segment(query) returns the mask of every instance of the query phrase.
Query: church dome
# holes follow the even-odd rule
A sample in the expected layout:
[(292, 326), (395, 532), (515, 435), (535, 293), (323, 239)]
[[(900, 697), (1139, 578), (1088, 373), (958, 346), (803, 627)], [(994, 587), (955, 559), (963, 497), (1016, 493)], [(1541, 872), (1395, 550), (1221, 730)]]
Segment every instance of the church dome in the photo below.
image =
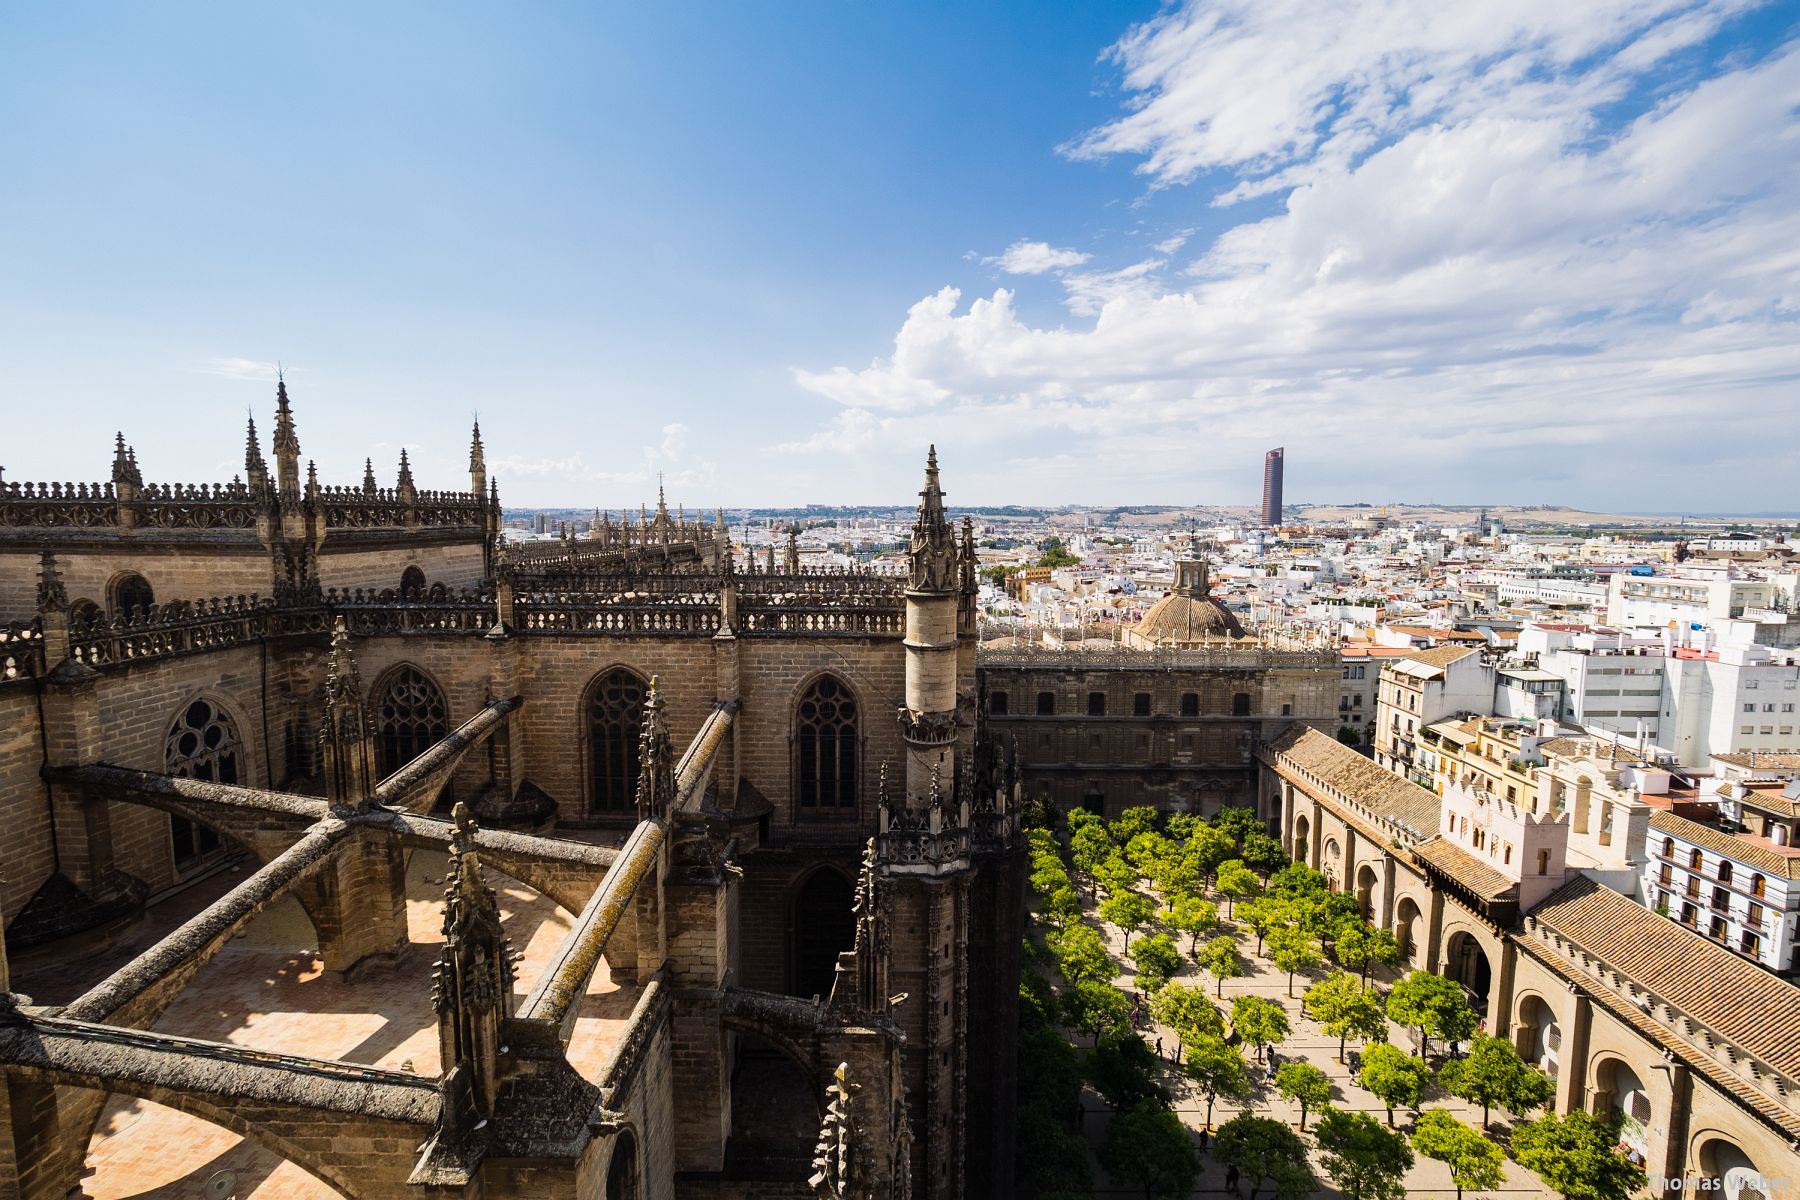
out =
[(1209, 596), (1206, 565), (1202, 562), (1180, 562), (1178, 566), (1177, 586), (1174, 591), (1157, 601), (1132, 630), (1135, 643), (1176, 646), (1225, 638), (1234, 639), (1245, 637), (1245, 632), (1235, 615)]

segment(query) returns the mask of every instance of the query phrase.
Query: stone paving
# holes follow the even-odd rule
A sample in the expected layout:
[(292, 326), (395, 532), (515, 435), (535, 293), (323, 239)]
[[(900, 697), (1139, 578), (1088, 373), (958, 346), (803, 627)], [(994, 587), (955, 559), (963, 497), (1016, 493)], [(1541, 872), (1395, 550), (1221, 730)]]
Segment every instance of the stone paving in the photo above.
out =
[[(313, 951), (311, 922), (291, 897), (263, 914), (201, 971), (154, 1027), (162, 1031), (226, 1041), (265, 1050), (367, 1063), (435, 1076), (439, 1069), (435, 1018), (430, 1006), (430, 968), (441, 947), (442, 883), (448, 860), (442, 852), (415, 851), (408, 866), (408, 945), (396, 962), (358, 970), (351, 981), (325, 971)], [(208, 1181), (223, 1170), (236, 1175), (230, 1195), (249, 1200), (325, 1200), (339, 1193), (292, 1165), (218, 1127), (148, 1101), (112, 1097), (89, 1150), (84, 1195), (99, 1200), (204, 1200)], [(573, 917), (531, 889), (489, 868), (486, 879), (496, 891), (512, 947), (525, 955), (516, 972), (520, 994), (528, 989), (572, 925)], [(640, 991), (635, 985), (615, 986), (604, 965), (595, 973), (569, 1045), (570, 1063), (593, 1080), (626, 1024)]]
[[(1336, 1061), (1338, 1043), (1302, 1014), (1300, 998), (1309, 984), (1330, 973), (1330, 967), (1294, 976), (1292, 1000), (1287, 996), (1287, 977), (1266, 957), (1257, 957), (1255, 933), (1242, 925), (1236, 928), (1240, 952), (1251, 974), (1225, 982), (1222, 1000), (1214, 998), (1227, 1012), (1234, 996), (1257, 995), (1282, 1003), (1291, 1027), (1289, 1039), (1276, 1048), (1282, 1062), (1306, 1061), (1326, 1072), (1332, 1080), (1334, 1107), (1365, 1112), (1384, 1122), (1387, 1111), (1380, 1101), (1353, 1081), (1349, 1067)], [(1299, 1107), (1283, 1099), (1255, 1063), (1251, 1063), (1255, 1089), (1247, 1105), (1222, 1098), (1213, 1109), (1214, 1128), (1244, 1109), (1298, 1125)], [(1172, 1060), (1163, 1082), (1174, 1095), (1174, 1109), (1192, 1130), (1200, 1130), (1206, 1116), (1206, 1102)], [(1405, 1184), (1409, 1195), (1456, 1198), (1446, 1165), (1418, 1156)], [(1484, 1195), (1512, 1198), (1555, 1197), (1535, 1174), (1507, 1160), (1504, 1187)], [(1124, 933), (1089, 914), (1089, 923), (1100, 931), (1115, 959), (1129, 969), (1114, 982), (1130, 996), (1136, 991)], [(1085, 1091), (1083, 1132), (1096, 1152), (1102, 1143), (1110, 1108), (1090, 1087)], [(1192, 1195), (1226, 1195), (1224, 1168), (1209, 1155), (1202, 1155), (1202, 1172)], [(1444, 1107), (1466, 1123), (1479, 1126), (1480, 1108), (1446, 1095), (1428, 1094), (1425, 1107)], [(1176, 979), (1217, 997), (1217, 982), (1187, 958)], [(1318, 1196), (1338, 1195), (1321, 1167), (1312, 1136), (1317, 1110), (1308, 1112), (1307, 1130), (1302, 1136), (1310, 1146), (1313, 1170), (1321, 1185)], [(1097, 1158), (1094, 1165), (1097, 1197), (1142, 1197), (1138, 1189), (1111, 1186)], [(1174, 1060), (1177, 1038), (1173, 1031), (1152, 1022), (1142, 1031), (1153, 1049), (1160, 1036), (1166, 1056)], [(1394, 1044), (1411, 1049), (1411, 1032), (1395, 1025), (1389, 1038)], [(1508, 1114), (1495, 1112), (1490, 1127), (1499, 1134), (1508, 1129)], [(1399, 1109), (1395, 1114), (1396, 1129), (1410, 1130), (1411, 1113)], [(1385, 988), (1395, 980), (1394, 972), (1379, 972), (1377, 981)], [(1176, 943), (1185, 952), (1188, 938), (1179, 936)], [(1360, 1045), (1352, 1039), (1347, 1048), (1354, 1052)], [(1247, 1181), (1240, 1190), (1248, 1195)]]

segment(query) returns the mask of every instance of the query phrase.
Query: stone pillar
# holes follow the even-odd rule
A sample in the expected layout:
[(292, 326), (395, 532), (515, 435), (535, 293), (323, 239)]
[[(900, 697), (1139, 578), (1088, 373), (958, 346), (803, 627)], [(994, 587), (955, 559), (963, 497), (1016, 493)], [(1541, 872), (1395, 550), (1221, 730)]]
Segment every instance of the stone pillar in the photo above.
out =
[[(124, 882), (118, 875), (114, 859), (108, 802), (78, 784), (45, 783), (50, 795), (57, 859), (61, 874), (91, 899), (100, 900), (117, 892)], [(47, 768), (83, 766), (101, 760), (102, 733), (98, 707), (98, 673), (66, 658), (47, 678), (41, 700)]]
[(1586, 1096), (1588, 1069), (1588, 1049), (1592, 1020), (1592, 1001), (1585, 993), (1572, 992), (1568, 1019), (1563, 1022), (1561, 1045), (1558, 1052), (1559, 1068), (1555, 1104), (1557, 1113), (1567, 1114), (1581, 1107)]
[(1687, 1166), (1685, 1153), (1692, 1100), (1692, 1080), (1690, 1068), (1665, 1049), (1662, 1062), (1651, 1063), (1654, 1073), (1665, 1074), (1667, 1081), (1667, 1101), (1663, 1112), (1652, 1112), (1652, 1124), (1647, 1141), (1646, 1168), (1652, 1180), (1660, 1178), (1666, 1182), (1660, 1192), (1653, 1188), (1653, 1194), (1675, 1197), (1681, 1194), (1680, 1184)]
[(652, 870), (648, 871), (636, 890), (633, 902), (636, 931), (636, 974), (638, 983), (647, 983), (668, 958), (668, 951), (665, 894), (669, 873), (670, 850), (666, 840)]
[(942, 792), (948, 796), (954, 786), (956, 765), (955, 727), (956, 687), (959, 645), (956, 630), (956, 597), (950, 593), (936, 593), (911, 589), (906, 592), (905, 686), (904, 741), (906, 749), (906, 796), (911, 807), (922, 807), (936, 777)]
[(1425, 942), (1426, 950), (1424, 969), (1436, 973), (1440, 971), (1442, 963), (1442, 941), (1444, 900), (1441, 891), (1431, 887), (1428, 891), (1429, 899), (1426, 920)]
[(1511, 1022), (1511, 1006), (1518, 956), (1516, 944), (1503, 936), (1500, 940), (1500, 951), (1499, 962), (1494, 965), (1490, 989), (1487, 1024), (1489, 1036), (1505, 1037)]
[[(737, 703), (741, 696), (741, 660), (740, 643), (728, 623), (713, 637), (715, 693), (716, 700), (727, 703)], [(719, 808), (725, 812), (735, 811), (739, 774), (738, 736), (740, 723), (734, 720), (717, 750), (712, 768), (712, 786), (716, 794)], [(736, 591), (727, 580), (725, 595)], [(722, 622), (725, 618), (724, 600), (722, 599)], [(735, 600), (729, 607), (735, 613)]]
[(719, 991), (731, 978), (733, 948), (730, 938), (738, 894), (738, 875), (710, 866), (715, 859), (702, 838), (680, 848), (679, 856), (684, 866), (671, 880), (665, 894), (670, 976), (676, 998), (672, 1016), (672, 1087), (681, 1100), (674, 1113), (673, 1145), (676, 1171), (712, 1173), (722, 1170), (731, 1124), (731, 1037), (721, 1025)]
[(405, 902), (405, 853), (398, 843), (378, 830), (359, 829), (336, 848), (329, 867), (296, 886), (295, 893), (312, 920), (319, 940), (319, 954), (326, 969), (346, 973), (370, 958), (390, 958), (398, 954), (408, 942)]
[(1380, 928), (1392, 930), (1395, 909), (1396, 873), (1396, 860), (1392, 854), (1384, 853), (1382, 859), (1383, 868), (1381, 882), (1382, 899), (1378, 923)]

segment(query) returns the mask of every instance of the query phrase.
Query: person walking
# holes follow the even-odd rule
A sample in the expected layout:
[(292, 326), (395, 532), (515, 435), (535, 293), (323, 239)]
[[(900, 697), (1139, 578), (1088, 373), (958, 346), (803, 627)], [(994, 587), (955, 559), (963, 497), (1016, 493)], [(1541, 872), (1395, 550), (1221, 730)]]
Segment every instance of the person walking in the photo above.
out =
[(1225, 1181), (1227, 1187), (1233, 1196), (1239, 1196), (1239, 1169), (1234, 1165), (1228, 1165), (1226, 1170)]

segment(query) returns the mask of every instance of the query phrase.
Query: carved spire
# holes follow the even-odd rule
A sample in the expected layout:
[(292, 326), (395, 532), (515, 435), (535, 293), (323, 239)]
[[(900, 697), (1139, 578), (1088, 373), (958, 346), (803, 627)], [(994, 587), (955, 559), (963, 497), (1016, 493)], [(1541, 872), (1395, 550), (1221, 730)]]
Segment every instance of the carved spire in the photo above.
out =
[(397, 483), (397, 490), (404, 492), (412, 492), (416, 491), (406, 448), (403, 445), (400, 455)]
[(112, 467), (112, 479), (116, 489), (122, 487), (142, 487), (142, 479), (137, 467), (134, 452), (125, 444), (121, 430), (115, 437), (115, 456)]
[(378, 491), (378, 484), (372, 463), (372, 458), (365, 458), (365, 472), (363, 480), (363, 489), (365, 493), (372, 494)]
[(471, 493), (479, 500), (487, 490), (487, 475), (484, 450), (478, 417), (473, 422), (469, 469), (471, 478)]
[(839, 1063), (833, 1075), (833, 1081), (827, 1088), (828, 1103), (813, 1161), (814, 1172), (807, 1182), (819, 1200), (861, 1200), (870, 1194), (867, 1184), (863, 1150), (858, 1146), (858, 1131), (854, 1114), (855, 1090), (848, 1080), (848, 1063)]
[(767, 550), (766, 572), (771, 575), (776, 573), (776, 548), (772, 537)]
[(934, 444), (929, 450), (924, 485), (910, 545), (910, 584), (914, 590), (948, 592), (955, 588), (956, 541), (945, 514)]
[(319, 736), (328, 802), (337, 809), (352, 809), (365, 804), (373, 793), (378, 778), (375, 761), (373, 727), (363, 700), (364, 694), (344, 618), (340, 616), (335, 619), (325, 685), (324, 711)]
[(315, 461), (309, 459), (307, 469), (307, 482), (305, 492), (308, 499), (316, 498), (320, 489)]
[(60, 612), (66, 610), (68, 603), (67, 591), (53, 553), (48, 546), (41, 551), (39, 574), (36, 591), (37, 605), (40, 612)]
[(640, 820), (667, 818), (674, 794), (673, 751), (663, 715), (664, 703), (660, 694), (659, 676), (652, 675), (648, 689), (639, 741), (640, 771), (637, 795), (637, 813)]
[(261, 494), (267, 491), (270, 481), (266, 462), (262, 454), (253, 416), (247, 417), (247, 430), (245, 460), (245, 477), (252, 494)]
[(852, 951), (842, 956), (830, 1000), (831, 1006), (866, 1013), (885, 1013), (892, 1007), (888, 987), (888, 972), (890, 949), (889, 935), (878, 892), (878, 855), (876, 838), (866, 842), (853, 905), (856, 923)]
[(790, 574), (798, 574), (800, 565), (798, 536), (799, 532), (798, 525), (795, 523), (790, 525), (786, 546), (785, 563), (785, 569)]
[(455, 827), (449, 844), (450, 866), (446, 881), (443, 927), (444, 950), (434, 966), (432, 1002), (438, 1015), (442, 1071), (447, 1075), (462, 1071), (467, 1081), (468, 1099), (481, 1120), (492, 1116), (497, 1089), (501, 1023), (510, 1013), (513, 980), (510, 954), (494, 891), (485, 884), (475, 847), (477, 827), (466, 806), (458, 801), (451, 814)]
[(300, 447), (284, 378), (278, 373), (277, 410), (272, 446), (276, 459), (279, 489), (283, 500), (297, 501), (300, 489), (299, 465)]
[(959, 561), (959, 577), (960, 589), (965, 595), (974, 596), (979, 590), (977, 558), (972, 520), (971, 516), (965, 515), (962, 522), (962, 540)]

